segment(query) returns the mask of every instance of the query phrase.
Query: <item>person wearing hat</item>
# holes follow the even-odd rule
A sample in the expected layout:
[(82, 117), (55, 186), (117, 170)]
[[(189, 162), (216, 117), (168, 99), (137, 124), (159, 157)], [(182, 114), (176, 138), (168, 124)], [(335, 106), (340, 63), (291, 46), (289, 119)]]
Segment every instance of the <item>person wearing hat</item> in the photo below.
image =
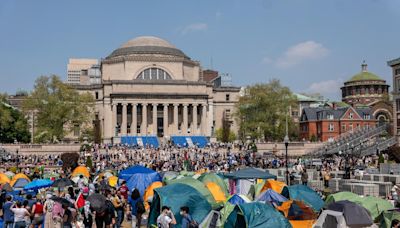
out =
[(160, 228), (168, 228), (171, 226), (169, 225), (173, 225), (177, 224), (173, 213), (168, 206), (164, 206), (163, 205), (161, 214), (158, 216), (157, 221), (157, 226)]

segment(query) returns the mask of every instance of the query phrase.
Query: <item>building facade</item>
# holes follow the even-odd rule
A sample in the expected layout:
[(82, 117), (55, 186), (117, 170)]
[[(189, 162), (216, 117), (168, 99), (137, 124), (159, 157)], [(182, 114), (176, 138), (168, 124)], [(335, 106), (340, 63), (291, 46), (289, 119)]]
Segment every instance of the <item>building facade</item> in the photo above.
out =
[(393, 119), (392, 117), (393, 122), (394, 134), (397, 138), (398, 143), (400, 143), (399, 137), (400, 135), (400, 58), (399, 58), (388, 61), (387, 63), (392, 69), (393, 89), (393, 93), (392, 91), (393, 97)]
[(349, 131), (353, 131), (357, 128), (365, 127), (367, 128), (376, 126), (377, 120), (373, 118), (372, 112), (372, 108), (356, 108), (349, 106), (340, 108), (332, 107), (304, 108), (301, 115), (300, 122), (300, 136), (302, 140), (319, 141), (332, 141), (340, 135)]
[(67, 83), (73, 85), (84, 85), (97, 84), (101, 83), (101, 74), (99, 61), (96, 59), (78, 59), (70, 58), (67, 67)]
[(231, 115), (239, 98), (240, 87), (226, 86), (216, 86), (211, 82), (203, 80), (203, 73), (200, 63), (192, 59), (167, 41), (156, 37), (147, 36), (133, 39), (124, 44), (101, 61), (101, 84), (77, 84), (73, 86), (79, 91), (92, 93), (96, 101), (95, 109), (95, 118), (99, 123), (99, 131), (104, 142), (118, 143), (123, 136), (155, 136), (168, 138), (172, 136), (213, 136), (215, 130), (222, 127), (223, 117), (229, 120), (232, 129), (236, 132), (238, 127)]

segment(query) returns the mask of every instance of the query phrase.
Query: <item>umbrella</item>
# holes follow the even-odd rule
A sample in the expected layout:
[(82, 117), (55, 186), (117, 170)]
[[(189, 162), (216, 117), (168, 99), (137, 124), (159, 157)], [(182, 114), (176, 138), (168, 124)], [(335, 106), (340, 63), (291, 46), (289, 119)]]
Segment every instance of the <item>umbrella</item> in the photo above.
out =
[(12, 192), (13, 190), (13, 189), (9, 183), (6, 183), (2, 185), (1, 189), (7, 192)]
[(90, 203), (91, 208), (95, 211), (97, 212), (101, 212), (105, 211), (107, 207), (107, 202), (106, 204), (107, 199), (102, 195), (97, 193), (93, 193), (95, 194), (90, 195), (87, 199)]
[(73, 208), (74, 206), (74, 204), (68, 200), (64, 198), (55, 196), (54, 196), (50, 198), (52, 199), (52, 200), (68, 207), (69, 207)]
[(64, 178), (63, 178), (56, 180), (52, 185), (52, 187), (65, 188), (63, 187), (72, 186), (73, 184), (73, 183), (70, 179)]
[(43, 188), (50, 187), (53, 183), (53, 181), (46, 179), (37, 179), (24, 186), (24, 190), (37, 190)]
[(329, 204), (327, 209), (335, 211), (342, 212), (348, 226), (355, 226), (360, 227), (369, 226), (373, 224), (372, 218), (371, 217), (368, 211), (363, 207), (355, 203), (351, 202), (347, 200), (342, 200), (344, 201), (338, 201), (334, 203)]

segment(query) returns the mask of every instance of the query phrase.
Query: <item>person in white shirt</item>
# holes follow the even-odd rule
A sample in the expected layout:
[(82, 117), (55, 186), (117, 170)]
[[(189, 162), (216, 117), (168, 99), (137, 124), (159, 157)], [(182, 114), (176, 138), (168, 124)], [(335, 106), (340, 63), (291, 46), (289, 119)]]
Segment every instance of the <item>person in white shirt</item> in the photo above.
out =
[(30, 214), (26, 208), (23, 208), (21, 202), (17, 201), (13, 206), (11, 209), (14, 214), (14, 228), (25, 228), (26, 226), (25, 216), (30, 216)]
[(163, 205), (161, 214), (158, 216), (157, 221), (157, 226), (160, 228), (169, 228), (171, 224), (172, 225), (175, 225), (176, 223), (176, 221), (173, 213), (168, 206), (164, 206)]

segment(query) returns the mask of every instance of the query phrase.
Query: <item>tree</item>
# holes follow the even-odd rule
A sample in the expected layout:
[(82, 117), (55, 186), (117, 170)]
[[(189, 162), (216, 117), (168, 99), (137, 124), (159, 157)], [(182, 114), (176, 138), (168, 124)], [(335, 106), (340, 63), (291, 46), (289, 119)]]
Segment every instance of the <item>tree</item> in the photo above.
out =
[(34, 140), (38, 142), (55, 142), (63, 139), (66, 134), (73, 131), (75, 126), (79, 126), (82, 131), (86, 128), (91, 126), (92, 113), (94, 101), (93, 96), (88, 93), (80, 94), (74, 89), (68, 85), (62, 82), (58, 76), (53, 75), (51, 76), (42, 76), (37, 79), (33, 91), (23, 103), (24, 111), (26, 112), (35, 111), (36, 116), (35, 121), (36, 119), (35, 127), (36, 125), (35, 135), (37, 135)]
[(15, 140), (19, 142), (25, 143), (29, 142), (30, 138), (30, 134), (28, 128), (28, 124), (27, 120), (23, 114), (18, 110), (8, 104), (6, 99), (7, 95), (3, 94), (0, 94), (0, 143), (13, 143)]
[(91, 170), (93, 168), (93, 164), (91, 156), (88, 156), (86, 160), (86, 167), (87, 167)]
[(289, 132), (294, 130), (293, 126), (294, 124), (289, 112), (290, 108), (295, 109), (297, 106), (297, 100), (288, 87), (282, 86), (278, 80), (275, 79), (266, 84), (258, 84), (245, 88), (243, 97), (241, 96), (237, 105), (235, 116), (240, 124), (240, 137), (244, 142), (248, 136), (253, 139), (276, 140), (283, 140), (285, 133), (285, 121), (288, 120), (289, 128)]
[(224, 135), (223, 132), (224, 132), (223, 128), (218, 128), (215, 133), (216, 135), (217, 140), (221, 142), (234, 142), (232, 141), (236, 140), (236, 134), (231, 130), (229, 130), (229, 135), (228, 137), (224, 139)]

